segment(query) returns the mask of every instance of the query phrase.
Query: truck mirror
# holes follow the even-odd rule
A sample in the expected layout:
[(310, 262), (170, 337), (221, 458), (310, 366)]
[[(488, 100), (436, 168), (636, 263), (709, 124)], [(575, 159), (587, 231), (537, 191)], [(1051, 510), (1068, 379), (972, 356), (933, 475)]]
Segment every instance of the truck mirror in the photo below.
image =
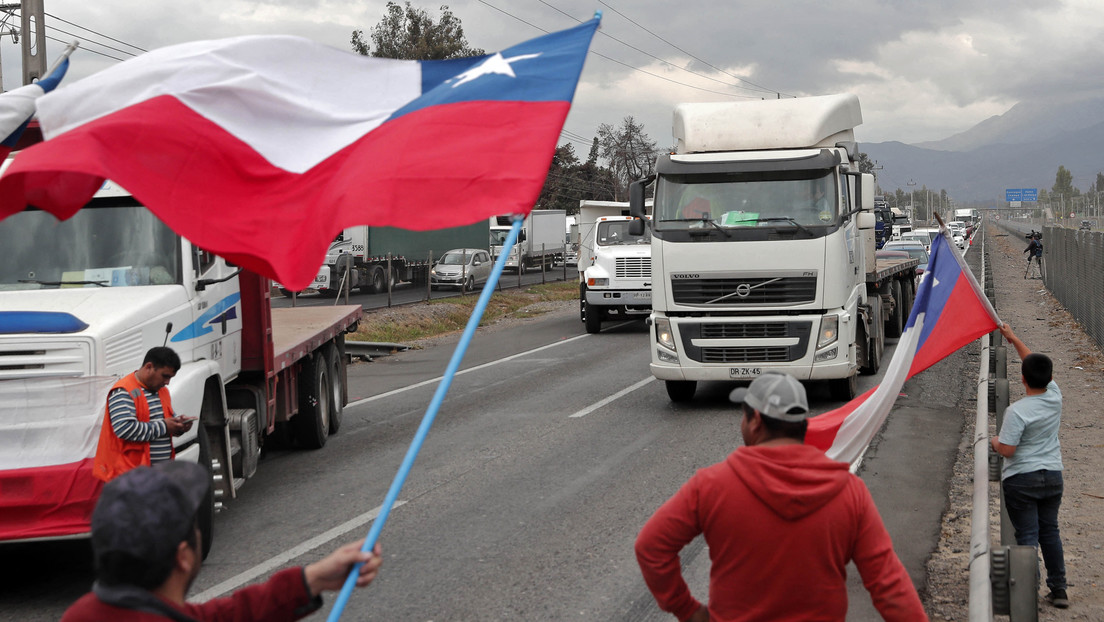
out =
[[(630, 183), (630, 215), (638, 219), (644, 218), (645, 213), (645, 190), (648, 180), (639, 180)], [(633, 235), (639, 235), (637, 232)]]
[(635, 218), (629, 222), (628, 230), (630, 235), (635, 236), (642, 236), (645, 231), (645, 224), (643, 220), (639, 218)]

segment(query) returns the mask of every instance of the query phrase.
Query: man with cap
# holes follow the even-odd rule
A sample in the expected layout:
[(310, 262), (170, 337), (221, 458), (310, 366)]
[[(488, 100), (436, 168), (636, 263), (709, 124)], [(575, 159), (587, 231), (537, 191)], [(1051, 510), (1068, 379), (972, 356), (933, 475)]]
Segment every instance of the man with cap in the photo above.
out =
[(321, 591), (340, 589), (355, 564), (360, 563), (357, 587), (367, 586), (375, 577), (382, 562), (378, 545), (374, 554), (360, 552), (361, 543), (346, 544), (315, 564), (279, 571), (263, 584), (246, 587), (229, 596), (202, 603), (187, 603), (184, 598), (200, 570), (202, 543), (196, 516), (208, 492), (210, 478), (207, 470), (192, 462), (161, 462), (152, 467), (138, 466), (106, 484), (91, 518), (91, 538), (96, 576), (92, 591), (79, 599), (63, 614), (62, 622), (183, 620), (253, 620), (288, 621), (300, 619), (321, 608)]
[[(845, 620), (847, 612), (846, 566), (853, 560), (879, 613), (888, 621), (927, 620), (917, 592), (897, 555), (865, 484), (848, 470), (850, 465), (828, 459), (820, 449), (804, 444), (809, 409), (804, 387), (792, 376), (769, 372), (731, 393), (730, 400), (742, 406), (741, 432), (745, 443), (721, 462), (700, 470), (645, 523), (634, 548), (646, 583), (661, 608), (683, 620), (701, 621), (772, 620)], [(704, 535), (711, 559), (708, 608), (693, 597), (681, 573), (679, 551), (700, 534)]]

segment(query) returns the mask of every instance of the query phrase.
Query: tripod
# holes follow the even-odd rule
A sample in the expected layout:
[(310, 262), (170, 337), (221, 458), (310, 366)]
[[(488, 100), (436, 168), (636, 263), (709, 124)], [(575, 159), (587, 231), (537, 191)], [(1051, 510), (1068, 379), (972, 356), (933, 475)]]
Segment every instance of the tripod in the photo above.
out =
[(1037, 255), (1031, 255), (1028, 260), (1027, 268), (1025, 272), (1024, 278), (1041, 279), (1042, 277), (1041, 262), (1041, 257)]

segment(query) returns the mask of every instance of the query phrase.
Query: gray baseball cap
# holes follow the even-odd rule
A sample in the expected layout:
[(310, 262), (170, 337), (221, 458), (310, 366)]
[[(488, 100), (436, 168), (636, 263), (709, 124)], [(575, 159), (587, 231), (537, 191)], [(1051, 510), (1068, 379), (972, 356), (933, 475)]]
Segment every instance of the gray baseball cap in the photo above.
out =
[(105, 485), (91, 518), (91, 542), (95, 556), (110, 552), (126, 553), (140, 560), (159, 561), (171, 556), (179, 544), (187, 538), (210, 486), (210, 476), (206, 469), (195, 463), (188, 462), (164, 461), (151, 467), (140, 466), (123, 474)]
[(790, 375), (781, 373), (767, 373), (755, 379), (749, 386), (736, 388), (730, 394), (730, 401), (737, 404), (745, 403), (764, 415), (778, 420), (790, 422), (799, 422), (809, 417), (809, 408), (805, 388), (800, 382)]

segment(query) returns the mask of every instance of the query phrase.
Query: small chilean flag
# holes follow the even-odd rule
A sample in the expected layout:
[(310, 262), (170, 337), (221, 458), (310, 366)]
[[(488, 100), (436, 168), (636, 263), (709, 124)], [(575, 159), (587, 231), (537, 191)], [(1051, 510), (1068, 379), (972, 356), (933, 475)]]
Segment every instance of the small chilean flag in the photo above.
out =
[(109, 178), (124, 188), (175, 231), (205, 249), (296, 290), (310, 284), (335, 234), (352, 225), (375, 225), (427, 230), (472, 224), (495, 214), (530, 212), (540, 192), (598, 22), (598, 17), (573, 28), (543, 36), (488, 56), (425, 62), (370, 58), (289, 36), (251, 36), (166, 47), (127, 61), (40, 98), (37, 112), (46, 141), (20, 152), (0, 180), (0, 220), (31, 205), (69, 219)]
[(45, 94), (55, 89), (69, 67), (68, 50), (56, 68), (46, 77), (36, 82), (0, 94), (0, 135), (5, 137), (0, 143), (0, 160), (6, 157), (15, 147), (34, 114), (36, 100)]
[(1001, 323), (961, 256), (947, 239), (945, 228), (941, 232), (933, 242), (929, 264), (920, 285), (906, 326), (882, 381), (879, 385), (841, 407), (810, 419), (805, 442), (823, 449), (829, 457), (840, 461), (855, 462), (885, 421), (905, 381), (967, 344), (999, 327)]

